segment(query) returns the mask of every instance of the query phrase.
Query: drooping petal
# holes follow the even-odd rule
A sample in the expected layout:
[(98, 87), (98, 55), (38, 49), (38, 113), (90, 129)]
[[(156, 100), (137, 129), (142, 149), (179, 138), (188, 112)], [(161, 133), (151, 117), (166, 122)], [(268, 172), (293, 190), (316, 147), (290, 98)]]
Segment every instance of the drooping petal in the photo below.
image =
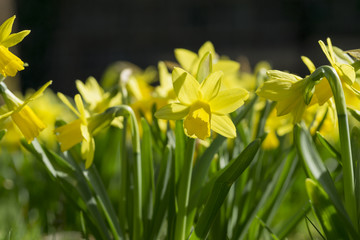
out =
[[(199, 98), (198, 94), (200, 85), (194, 77), (190, 74), (180, 68), (174, 68), (173, 73), (173, 83), (174, 90), (180, 102), (184, 104), (189, 105), (191, 104)], [(174, 77), (175, 76), (180, 76), (176, 78), (174, 78)]]
[(342, 82), (344, 82), (350, 86), (355, 82), (356, 74), (354, 69), (353, 66), (352, 66), (348, 64), (337, 64), (337, 63), (332, 67), (334, 67), (340, 78)]
[(202, 83), (200, 87), (201, 93), (202, 91), (204, 101), (208, 102), (212, 99), (218, 95), (221, 85), (221, 81), (220, 81), (223, 75), (224, 74), (220, 71), (216, 72), (214, 72), (209, 75)]
[(321, 106), (325, 103), (333, 96), (331, 88), (327, 79), (325, 77), (324, 79), (320, 81), (317, 85), (315, 85), (315, 95), (320, 106)]
[(14, 21), (16, 17), (15, 15), (5, 21), (0, 27), (0, 44), (10, 35)]
[(13, 46), (17, 44), (23, 40), (30, 32), (30, 30), (23, 30), (23, 31), (16, 33), (11, 34), (3, 41), (1, 43), (4, 47), (8, 48)]
[(86, 124), (86, 113), (83, 103), (82, 99), (80, 95), (81, 94), (76, 94), (74, 98), (76, 106), (80, 114), (80, 119), (84, 122), (82, 123)]
[(193, 52), (186, 49), (175, 49), (174, 54), (175, 52), (175, 57), (176, 59), (184, 69), (190, 72), (192, 72), (194, 64), (198, 59), (198, 58), (197, 54)]
[(244, 104), (244, 101), (248, 99), (249, 95), (248, 91), (244, 90), (246, 89), (236, 88), (238, 89), (229, 89), (221, 91), (218, 94), (215, 98), (211, 100), (209, 104), (210, 104), (211, 111), (214, 113), (221, 114), (225, 114), (230, 113), (234, 111)]
[(65, 151), (69, 149), (83, 140), (83, 134), (82, 136), (81, 126), (82, 122), (81, 119), (77, 119), (67, 124), (57, 128), (53, 131), (58, 134), (56, 136), (59, 143), (60, 143), (61, 151)]
[(19, 111), (17, 111), (12, 114), (11, 117), (22, 133), (29, 144), (36, 137), (40, 134), (40, 132), (46, 128), (46, 126), (32, 110), (29, 106), (25, 106)]
[(292, 86), (294, 82), (290, 80), (269, 80), (265, 82), (264, 83), (256, 92), (258, 96), (266, 98), (273, 101), (281, 101), (288, 98), (292, 93), (289, 91)]
[(285, 72), (277, 70), (268, 70), (267, 73), (270, 79), (276, 80), (285, 81), (295, 82), (302, 79), (301, 77), (294, 74), (292, 74)]
[(211, 119), (211, 129), (216, 132), (225, 137), (230, 138), (235, 138), (236, 136), (236, 129), (231, 119), (226, 115), (224, 115), (212, 114)]
[(91, 137), (89, 140), (90, 141), (83, 141), (81, 147), (81, 152), (82, 156), (85, 160), (85, 168), (88, 169), (91, 165), (93, 161), (94, 157), (95, 147), (95, 143), (94, 138)]
[(194, 138), (199, 138), (203, 140), (210, 136), (210, 132), (211, 127), (210, 124), (211, 118), (211, 114), (209, 105), (203, 102), (197, 101), (199, 102), (194, 103), (190, 108), (189, 113), (185, 119), (183, 124), (185, 133), (188, 136)]
[(183, 105), (179, 103), (171, 103), (161, 108), (155, 113), (155, 117), (160, 118), (158, 119), (174, 120), (178, 120), (182, 119), (188, 114), (189, 110), (190, 107), (188, 106)]
[(1, 45), (0, 46), (0, 74), (4, 76), (4, 77), (9, 76), (15, 76), (18, 71), (24, 70), (24, 62), (19, 58), (8, 50), (8, 49)]

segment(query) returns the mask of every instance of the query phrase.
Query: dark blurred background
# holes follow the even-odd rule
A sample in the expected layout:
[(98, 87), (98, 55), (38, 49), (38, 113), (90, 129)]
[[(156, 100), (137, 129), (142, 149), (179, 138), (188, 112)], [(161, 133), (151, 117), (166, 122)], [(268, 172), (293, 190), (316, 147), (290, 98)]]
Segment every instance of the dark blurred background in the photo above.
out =
[(339, 1), (321, 0), (239, 1), (231, 0), (213, 1), (187, 0), (183, 1), (165, 0), (134, 0), (130, 1), (114, 0), (0, 0), (7, 1), (10, 7), (8, 11), (0, 10), (2, 21), (14, 14), (17, 15), (16, 25), (17, 30), (32, 29), (31, 33), (20, 45), (18, 51), (21, 58), (31, 66), (20, 73), (22, 89), (35, 88), (49, 80), (54, 80), (52, 89), (69, 94), (75, 94), (75, 79), (85, 80), (90, 74), (99, 79), (108, 65), (118, 60), (129, 61), (143, 68), (152, 65), (156, 66), (159, 60), (174, 60), (173, 48), (185, 48), (195, 51), (207, 40), (213, 41), (217, 52), (221, 55), (227, 55), (233, 59), (246, 55), (252, 68), (259, 60), (268, 60), (275, 69), (286, 70), (303, 75), (308, 73), (300, 59), (300, 55), (306, 55), (318, 65), (328, 63), (318, 44), (318, 40), (331, 37), (333, 44), (343, 49), (360, 48), (360, 1), (352, 0)]

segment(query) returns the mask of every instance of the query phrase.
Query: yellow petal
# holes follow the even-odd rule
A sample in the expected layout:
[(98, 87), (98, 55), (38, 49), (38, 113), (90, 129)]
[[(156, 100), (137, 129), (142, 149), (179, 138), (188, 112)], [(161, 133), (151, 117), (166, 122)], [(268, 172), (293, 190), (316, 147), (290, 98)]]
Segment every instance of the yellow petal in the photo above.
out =
[(23, 70), (24, 68), (24, 62), (19, 58), (8, 50), (8, 49), (1, 45), (0, 46), (0, 74), (4, 76), (4, 77), (9, 76), (15, 76), (17, 72)]
[(211, 119), (211, 129), (216, 132), (225, 137), (230, 138), (235, 138), (236, 136), (236, 129), (231, 119), (226, 115), (222, 115), (212, 114)]
[(74, 113), (75, 114), (80, 118), (80, 114), (79, 113), (72, 105), (65, 95), (59, 92), (58, 91), (57, 95), (64, 104), (71, 109)]
[(82, 99), (80, 95), (81, 94), (76, 94), (75, 97), (74, 96), (76, 106), (80, 114), (80, 119), (84, 122), (82, 123), (86, 124), (86, 115), (85, 110)]
[(82, 123), (80, 119), (77, 119), (63, 126), (57, 128), (53, 131), (58, 134), (56, 136), (59, 143), (60, 143), (61, 149), (63, 152), (69, 149), (83, 140), (83, 136), (82, 134), (81, 127)]
[(36, 99), (41, 96), (48, 86), (52, 84), (52, 81), (49, 81), (46, 83), (41, 87), (33, 94), (28, 98), (24, 101), (23, 105), (25, 105), (31, 101), (35, 100)]
[(224, 74), (220, 71), (212, 73), (202, 82), (202, 83), (200, 87), (201, 93), (202, 91), (204, 101), (208, 102), (209, 101), (215, 97), (219, 92), (221, 85), (221, 81), (220, 81), (223, 75)]
[(14, 21), (16, 17), (15, 15), (5, 21), (0, 27), (0, 44), (10, 35)]
[(220, 60), (214, 64), (213, 65), (213, 71), (223, 71), (225, 75), (226, 74), (236, 73), (240, 68), (240, 63), (236, 62), (237, 61), (227, 60)]
[(293, 94), (289, 91), (292, 86), (294, 82), (290, 80), (268, 80), (256, 91), (257, 95), (273, 101), (281, 101), (285, 99), (287, 99)]
[(332, 66), (335, 62), (334, 59), (333, 59), (329, 53), (329, 52), (324, 42), (320, 40), (319, 39), (319, 44), (322, 50), (328, 59), (328, 60)]
[(315, 84), (315, 95), (320, 106), (321, 106), (325, 103), (333, 96), (332, 91), (327, 79), (325, 77), (324, 79), (320, 81), (316, 86)]
[(197, 101), (199, 102), (194, 103), (190, 108), (189, 113), (185, 119), (183, 124), (185, 133), (188, 136), (194, 138), (199, 138), (203, 140), (208, 137), (209, 137), (211, 132), (210, 130), (210, 126), (211, 114), (209, 105), (203, 102)]
[(81, 146), (81, 150), (82, 156), (85, 160), (85, 168), (88, 169), (91, 165), (93, 161), (94, 157), (95, 147), (95, 143), (94, 138), (92, 138), (88, 141), (83, 141)]
[(179, 68), (174, 68), (173, 72), (173, 76), (178, 76), (180, 77), (176, 78), (173, 77), (173, 84), (174, 90), (180, 102), (186, 105), (189, 105), (199, 99), (198, 92), (200, 85), (196, 79), (190, 74)]
[(210, 52), (213, 56), (214, 58), (215, 56), (215, 50), (213, 44), (209, 41), (208, 41), (204, 43), (200, 48), (198, 52), (199, 58), (201, 58), (208, 52)]
[(160, 119), (173, 120), (178, 120), (182, 119), (188, 114), (189, 110), (189, 106), (186, 106), (179, 103), (171, 103), (173, 104), (169, 104), (161, 108), (155, 113), (155, 117)]
[(274, 80), (287, 81), (291, 82), (295, 82), (302, 79), (302, 78), (296, 75), (281, 71), (277, 70), (268, 70), (267, 73), (270, 79)]
[(23, 109), (17, 112), (14, 112), (11, 116), (14, 122), (18, 127), (28, 142), (29, 143), (36, 137), (38, 136), (40, 132), (46, 128), (45, 124), (38, 118), (36, 114), (32, 111), (30, 107), (26, 106)]
[(239, 88), (231, 89), (224, 90), (219, 92), (217, 96), (213, 99), (210, 102), (211, 111), (214, 113), (222, 114), (226, 114), (234, 111), (244, 104), (244, 101), (248, 99), (249, 95), (248, 91), (244, 89)]
[(193, 69), (192, 69), (198, 59), (198, 58), (197, 54), (193, 52), (186, 49), (175, 49), (175, 57), (176, 59), (184, 69), (190, 72), (192, 72)]
[(354, 69), (351, 65), (347, 64), (335, 64), (334, 67), (338, 74), (341, 80), (350, 86), (355, 82), (356, 74)]
[(307, 67), (309, 69), (310, 73), (314, 72), (316, 69), (315, 65), (313, 63), (310, 59), (305, 56), (301, 56), (301, 58), (304, 63)]
[(2, 42), (1, 43), (4, 47), (8, 48), (13, 46), (17, 44), (23, 40), (30, 32), (30, 30), (24, 30), (22, 31), (17, 33), (11, 34)]

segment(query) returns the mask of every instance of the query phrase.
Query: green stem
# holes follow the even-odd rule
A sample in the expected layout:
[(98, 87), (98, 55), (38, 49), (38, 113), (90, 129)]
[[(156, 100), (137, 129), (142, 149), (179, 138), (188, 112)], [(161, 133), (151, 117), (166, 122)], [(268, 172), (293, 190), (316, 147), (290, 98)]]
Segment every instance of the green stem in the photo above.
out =
[(325, 77), (328, 81), (331, 87), (333, 94), (335, 102), (338, 119), (339, 131), (340, 142), (341, 148), (340, 150), (342, 158), (343, 164), (343, 169), (345, 201), (345, 207), (356, 229), (358, 225), (356, 206), (355, 186), (354, 175), (354, 170), (352, 158), (350, 137), (349, 130), (348, 119), (346, 109), (346, 105), (344, 93), (342, 88), (342, 84), (340, 79), (334, 68), (327, 66), (321, 66), (314, 71), (309, 77), (311, 80), (318, 81)]
[(106, 111), (113, 111), (114, 116), (124, 116), (130, 118), (132, 141), (132, 145), (134, 160), (134, 192), (133, 225), (133, 232), (132, 239), (137, 240), (142, 238), (143, 232), (142, 209), (142, 176), (141, 171), (142, 173), (141, 156), (141, 150), (139, 130), (137, 120), (134, 112), (131, 107), (125, 105), (121, 105), (116, 107), (110, 108)]
[(176, 219), (175, 236), (175, 240), (182, 240), (186, 239), (186, 225), (188, 209), (189, 201), (190, 189), (191, 183), (193, 159), (195, 146), (195, 139), (189, 137), (186, 145), (186, 149), (185, 153), (183, 169), (180, 180), (178, 194), (178, 214)]

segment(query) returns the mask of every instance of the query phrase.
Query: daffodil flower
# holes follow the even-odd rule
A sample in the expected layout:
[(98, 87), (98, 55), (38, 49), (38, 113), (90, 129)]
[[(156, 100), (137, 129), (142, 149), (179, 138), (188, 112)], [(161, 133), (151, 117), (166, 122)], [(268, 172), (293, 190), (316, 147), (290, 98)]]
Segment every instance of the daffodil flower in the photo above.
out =
[(95, 142), (93, 136), (99, 131), (105, 127), (109, 126), (115, 116), (110, 112), (108, 115), (106, 111), (103, 113), (94, 115), (90, 117), (86, 111), (82, 100), (80, 94), (75, 95), (74, 99), (75, 101), (76, 108), (74, 108), (68, 99), (62, 94), (58, 92), (58, 97), (62, 100), (64, 104), (70, 108), (75, 114), (79, 118), (65, 125), (59, 127), (54, 130), (58, 141), (60, 143), (60, 147), (63, 152), (68, 150), (77, 144), (81, 142), (81, 153), (82, 157), (86, 160), (85, 164), (85, 168), (89, 168), (93, 161), (95, 149)]
[(219, 71), (212, 73), (200, 84), (192, 75), (180, 68), (174, 68), (172, 74), (174, 91), (179, 101), (167, 105), (158, 110), (154, 115), (158, 118), (170, 120), (176, 120), (185, 119), (183, 124), (185, 133), (188, 137), (204, 139), (210, 136), (212, 130), (226, 137), (231, 138), (236, 137), (236, 129), (230, 118), (227, 114), (234, 111), (240, 107), (249, 96), (248, 92), (243, 89), (231, 89), (220, 91), (221, 84), (221, 80), (223, 73)]
[(317, 101), (313, 97), (310, 102), (306, 104), (304, 97), (309, 81), (300, 77), (296, 75), (276, 70), (270, 70), (266, 72), (270, 78), (269, 80), (263, 83), (263, 84), (256, 92), (259, 96), (277, 102), (276, 108), (277, 110), (277, 115), (280, 116), (285, 115), (289, 113), (293, 116), (293, 122), (295, 123), (299, 122), (302, 118), (304, 112), (308, 104), (311, 105)]
[(6, 85), (2, 81), (0, 84), (0, 92), (5, 102), (8, 109), (7, 113), (0, 115), (0, 119), (3, 119), (7, 117), (11, 117), (13, 121), (21, 131), (28, 143), (32, 142), (46, 126), (42, 121), (32, 110), (27, 104), (42, 95), (43, 91), (52, 83), (50, 81), (44, 85), (30, 97), (24, 101), (21, 100), (14, 95), (11, 91), (7, 89)]
[(24, 69), (24, 62), (19, 58), (8, 50), (8, 48), (13, 46), (17, 44), (23, 40), (23, 38), (27, 36), (30, 32), (29, 30), (25, 30), (20, 32), (11, 34), (12, 27), (15, 19), (15, 15), (5, 21), (0, 27), (0, 74), (4, 76), (4, 77), (9, 76), (15, 76), (17, 72)]

